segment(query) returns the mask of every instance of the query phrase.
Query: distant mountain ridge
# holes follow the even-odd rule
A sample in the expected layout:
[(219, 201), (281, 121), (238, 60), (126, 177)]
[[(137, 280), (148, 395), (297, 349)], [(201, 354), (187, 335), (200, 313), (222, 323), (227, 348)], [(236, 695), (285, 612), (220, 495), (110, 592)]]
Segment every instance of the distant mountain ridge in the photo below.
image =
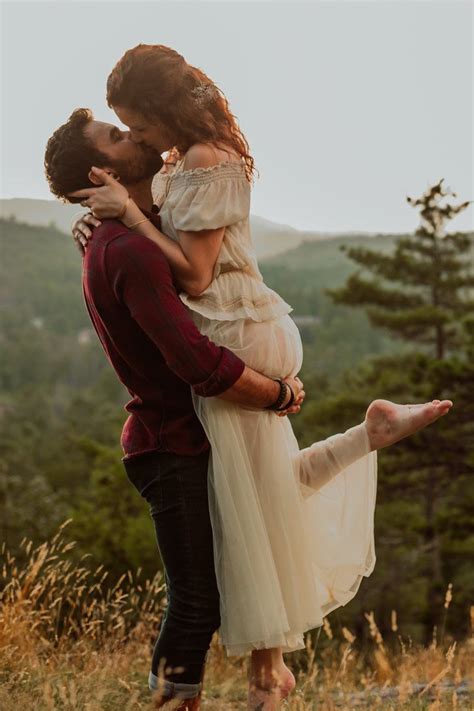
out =
[[(380, 233), (358, 232), (331, 232), (301, 231), (286, 225), (279, 224), (255, 215), (251, 215), (250, 220), (253, 240), (258, 259), (269, 258), (296, 248), (305, 241), (318, 241), (336, 238), (359, 236), (370, 237)], [(41, 200), (26, 198), (0, 199), (0, 216), (5, 219), (13, 218), (22, 223), (41, 226), (55, 225), (59, 230), (68, 234), (74, 215), (84, 210), (80, 204), (75, 205), (67, 204), (52, 200)]]

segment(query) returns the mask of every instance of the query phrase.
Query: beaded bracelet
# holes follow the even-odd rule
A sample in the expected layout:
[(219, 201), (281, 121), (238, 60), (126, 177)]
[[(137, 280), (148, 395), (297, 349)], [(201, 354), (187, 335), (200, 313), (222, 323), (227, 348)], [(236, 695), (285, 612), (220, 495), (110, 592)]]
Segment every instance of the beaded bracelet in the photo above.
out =
[(285, 383), (285, 384), (290, 391), (290, 399), (284, 406), (279, 408), (280, 411), (286, 410), (292, 406), (295, 400), (295, 394), (292, 387), (287, 383)]
[[(279, 383), (280, 387), (280, 392), (278, 397), (275, 402), (271, 405), (264, 408), (264, 409), (276, 411), (283, 411), (289, 408), (293, 403), (295, 399), (294, 392), (290, 385), (279, 378), (274, 378), (275, 381)], [(290, 393), (290, 398), (289, 402), (283, 405), (289, 389)]]

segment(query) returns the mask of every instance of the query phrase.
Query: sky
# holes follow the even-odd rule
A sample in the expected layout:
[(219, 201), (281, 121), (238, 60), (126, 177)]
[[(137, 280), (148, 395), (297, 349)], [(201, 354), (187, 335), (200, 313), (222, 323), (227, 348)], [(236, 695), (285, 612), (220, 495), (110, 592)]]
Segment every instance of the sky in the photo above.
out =
[[(106, 77), (124, 52), (139, 43), (165, 44), (181, 52), (188, 62), (203, 69), (224, 91), (250, 145), (260, 176), (253, 187), (251, 213), (304, 230), (394, 232), (413, 231), (419, 223), (418, 212), (406, 202), (406, 196), (417, 197), (442, 177), (460, 201), (473, 199), (473, 3), (469, 0), (399, 0), (284, 2), (199, 2), (140, 2), (100, 1), (22, 2), (1, 2), (2, 26), (1, 85), (1, 197), (51, 198), (43, 173), (44, 148), (50, 135), (79, 106), (91, 107), (98, 119), (120, 124), (105, 102)], [(450, 222), (450, 229), (473, 229), (473, 206)]]

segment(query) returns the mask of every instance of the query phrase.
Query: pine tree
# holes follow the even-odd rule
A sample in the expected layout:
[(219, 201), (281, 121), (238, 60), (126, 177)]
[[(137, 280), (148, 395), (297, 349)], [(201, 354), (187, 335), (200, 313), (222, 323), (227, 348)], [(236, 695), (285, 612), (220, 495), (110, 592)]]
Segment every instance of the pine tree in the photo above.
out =
[[(452, 412), (441, 421), (384, 452), (380, 483), (384, 493), (385, 513), (395, 504), (400, 512), (413, 503), (413, 531), (418, 531), (415, 558), (420, 560), (422, 575), (417, 588), (425, 591), (424, 604), (420, 601), (426, 641), (430, 638), (433, 626), (442, 611), (446, 587), (456, 574), (468, 589), (455, 591), (465, 609), (459, 612), (459, 624), (467, 625), (468, 599), (474, 587), (474, 575), (468, 572), (468, 555), (474, 553), (474, 538), (467, 510), (473, 505), (474, 441), (474, 415), (472, 399), (474, 389), (473, 346), (474, 281), (472, 233), (445, 232), (446, 223), (466, 208), (470, 201), (455, 205), (443, 200), (449, 196), (456, 198), (456, 194), (444, 189), (442, 179), (417, 199), (407, 198), (407, 203), (420, 210), (420, 225), (413, 235), (397, 239), (392, 255), (358, 247), (343, 248), (347, 255), (361, 267), (341, 288), (327, 291), (335, 302), (365, 309), (372, 324), (383, 328), (413, 347), (407, 353), (379, 359), (352, 378), (353, 393), (363, 392), (400, 401), (451, 397), (455, 403)], [(388, 526), (393, 525), (393, 513), (386, 518)]]
[(445, 223), (470, 205), (469, 201), (457, 205), (441, 203), (446, 196), (456, 194), (442, 188), (443, 178), (439, 183), (431, 187), (418, 199), (406, 198), (414, 208), (420, 208), (421, 222), (413, 236), (399, 239), (393, 255), (385, 254), (362, 248), (342, 248), (351, 259), (373, 274), (373, 278), (367, 279), (359, 273), (352, 275), (341, 289), (328, 290), (335, 302), (352, 306), (364, 306), (372, 324), (388, 329), (391, 333), (409, 342), (430, 346), (434, 358), (441, 359), (459, 345), (462, 321), (474, 308), (474, 274), (472, 268), (472, 241), (468, 233), (457, 232), (446, 234)]

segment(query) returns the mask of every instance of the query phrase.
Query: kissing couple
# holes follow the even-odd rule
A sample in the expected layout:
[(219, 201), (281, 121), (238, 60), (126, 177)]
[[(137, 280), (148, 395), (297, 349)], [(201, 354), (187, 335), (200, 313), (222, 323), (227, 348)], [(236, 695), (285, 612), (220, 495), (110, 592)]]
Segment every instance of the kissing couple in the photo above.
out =
[(87, 206), (90, 212), (75, 221), (72, 232), (83, 254), (83, 294), (88, 313), (110, 363), (131, 396), (121, 438), (126, 476), (149, 505), (165, 575), (168, 602), (153, 652), (148, 680), (156, 708), (170, 707), (193, 711), (200, 708), (206, 658), (215, 631), (229, 656), (248, 654), (248, 710), (274, 711), (295, 687), (295, 679), (282, 654), (304, 648), (304, 632), (322, 626), (324, 616), (352, 599), (375, 567), (374, 524), (378, 451), (432, 423), (451, 409), (450, 399), (406, 406), (379, 399), (369, 404), (364, 422), (300, 450), (287, 415), (299, 413), (305, 394), (299, 374), (303, 353), (300, 335), (290, 313), (293, 308), (265, 284), (257, 264), (249, 222), (251, 190), (255, 167), (248, 143), (221, 89), (200, 69), (190, 64), (176, 51), (166, 46), (141, 44), (125, 53), (107, 78), (107, 103), (127, 130), (96, 120), (89, 109), (77, 109), (52, 135), (46, 147), (45, 170), (51, 190), (58, 198)]

